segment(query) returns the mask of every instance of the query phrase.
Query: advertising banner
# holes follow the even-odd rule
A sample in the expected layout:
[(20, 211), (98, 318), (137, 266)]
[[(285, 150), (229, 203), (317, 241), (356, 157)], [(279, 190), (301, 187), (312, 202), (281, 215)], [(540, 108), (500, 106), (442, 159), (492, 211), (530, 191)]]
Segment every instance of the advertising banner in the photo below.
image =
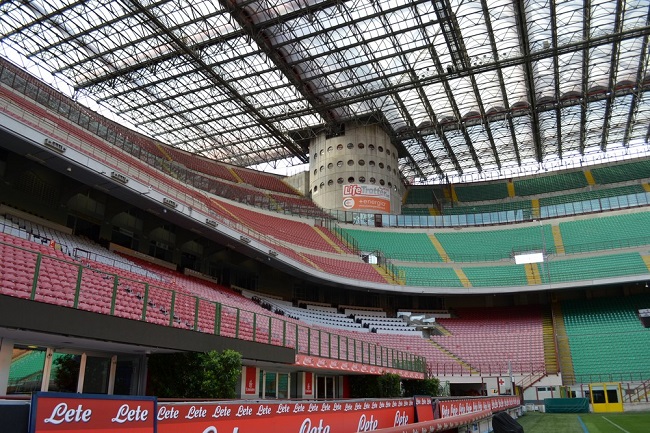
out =
[(257, 373), (257, 368), (253, 366), (246, 366), (245, 369), (244, 379), (245, 383), (244, 392), (245, 395), (256, 395)]
[(390, 189), (380, 186), (360, 184), (351, 184), (343, 186), (343, 192), (342, 205), (345, 210), (366, 211), (377, 211), (390, 213)]
[(434, 420), (433, 406), (433, 402), (431, 397), (427, 396), (414, 396), (415, 406), (415, 418), (414, 422), (421, 423), (419, 422)]
[(488, 410), (495, 412), (509, 408), (520, 406), (520, 398), (516, 396), (503, 396), (501, 397), (495, 397), (475, 399), (468, 399), (448, 401), (439, 401), (438, 405), (440, 412), (440, 418), (453, 417)]
[(325, 358), (300, 354), (296, 354), (296, 361), (294, 365), (308, 367), (323, 369), (362, 373), (379, 375), (385, 373), (398, 374), (401, 378), (423, 379), (425, 374), (421, 372), (410, 371), (392, 368), (370, 365), (347, 361)]
[(131, 433), (155, 433), (157, 421), (157, 407), (155, 397), (110, 396), (100, 395), (59, 393), (35, 393), (32, 397), (29, 433), (35, 433), (54, 432), (59, 433), (104, 433), (112, 431), (117, 431)]
[(413, 422), (414, 414), (414, 400), (410, 398), (369, 402), (336, 402), (304, 403), (213, 403), (199, 404), (177, 403), (160, 403), (157, 416), (159, 433), (256, 433), (260, 431), (274, 431), (286, 433), (345, 433), (366, 432), (386, 428), (406, 425)]

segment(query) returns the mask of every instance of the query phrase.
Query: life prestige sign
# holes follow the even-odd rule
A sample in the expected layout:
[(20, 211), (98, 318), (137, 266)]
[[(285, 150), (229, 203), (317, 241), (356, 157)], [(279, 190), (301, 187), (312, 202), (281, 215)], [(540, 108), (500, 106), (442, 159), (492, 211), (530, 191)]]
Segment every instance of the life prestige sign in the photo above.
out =
[(39, 393), (32, 395), (29, 433), (43, 433), (47, 432), (58, 433), (106, 433), (116, 431), (127, 433), (155, 433), (157, 422), (157, 402), (155, 397), (113, 396), (101, 395), (58, 393)]
[(286, 433), (343, 433), (366, 432), (390, 427), (406, 425), (413, 422), (414, 414), (413, 398), (368, 402), (338, 402), (306, 403), (279, 403), (257, 404), (239, 403), (175, 404), (161, 403), (158, 408), (158, 433), (256, 433), (260, 431), (276, 431)]

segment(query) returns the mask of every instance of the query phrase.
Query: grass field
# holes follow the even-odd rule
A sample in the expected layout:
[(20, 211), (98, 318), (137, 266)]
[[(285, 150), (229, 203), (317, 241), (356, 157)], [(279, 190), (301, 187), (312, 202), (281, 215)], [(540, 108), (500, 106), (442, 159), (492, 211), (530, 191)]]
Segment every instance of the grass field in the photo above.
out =
[[(525, 433), (646, 433), (650, 432), (650, 412), (614, 414), (545, 414), (533, 412), (530, 412), (517, 420), (524, 428)], [(584, 424), (584, 429), (583, 426), (580, 421)]]

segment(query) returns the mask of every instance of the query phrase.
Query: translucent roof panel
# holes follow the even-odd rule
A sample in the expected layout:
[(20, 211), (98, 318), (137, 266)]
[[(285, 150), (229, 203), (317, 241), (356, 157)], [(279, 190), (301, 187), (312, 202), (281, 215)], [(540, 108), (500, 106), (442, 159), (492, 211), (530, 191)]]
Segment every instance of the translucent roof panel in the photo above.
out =
[(488, 177), (505, 176), (544, 164), (554, 169), (572, 165), (571, 159), (597, 160), (599, 155), (634, 153), (649, 146), (649, 70), (650, 0), (412, 0), (228, 0), (123, 0), (119, 1), (33, 0), (0, 4), (0, 47), (5, 56), (29, 69), (38, 68), (86, 100), (94, 100), (161, 142), (241, 167), (277, 162), (287, 165), (308, 162), (310, 139), (347, 123), (380, 123), (399, 150), (401, 171), (408, 182), (454, 181), (489, 172)]

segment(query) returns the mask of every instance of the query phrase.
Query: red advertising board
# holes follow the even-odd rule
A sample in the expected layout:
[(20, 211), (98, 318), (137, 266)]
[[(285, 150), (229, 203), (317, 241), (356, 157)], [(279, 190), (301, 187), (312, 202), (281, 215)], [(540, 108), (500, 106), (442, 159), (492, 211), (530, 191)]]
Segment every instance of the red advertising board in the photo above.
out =
[(397, 374), (403, 378), (424, 379), (424, 373), (420, 372), (410, 371), (393, 368), (369, 365), (360, 363), (319, 357), (300, 354), (296, 354), (296, 361), (294, 365), (322, 369), (356, 372), (379, 375), (387, 373)]
[(245, 389), (244, 393), (247, 395), (256, 395), (257, 371), (256, 367), (252, 366), (245, 366), (245, 385), (244, 389)]
[(276, 431), (284, 433), (349, 433), (373, 431), (379, 429), (406, 425), (413, 422), (414, 414), (414, 399), (395, 399), (369, 402), (365, 401), (301, 403), (211, 403), (199, 404), (177, 403), (160, 403), (158, 410), (158, 433), (256, 433), (260, 431)]
[(305, 372), (304, 377), (304, 383), (305, 381), (304, 388), (305, 388), (304, 393), (306, 395), (313, 395), (313, 376), (312, 372)]
[(109, 431), (117, 431), (131, 433), (155, 433), (157, 422), (157, 406), (155, 397), (114, 396), (60, 393), (35, 393), (32, 398), (29, 433), (36, 433), (54, 432), (59, 433), (105, 433)]
[(439, 401), (438, 404), (440, 412), (440, 418), (453, 417), (488, 410), (495, 412), (509, 408), (520, 406), (520, 398), (515, 396), (503, 396), (497, 397), (470, 399)]
[(429, 421), (434, 419), (433, 406), (433, 402), (431, 397), (427, 396), (414, 396), (415, 408), (415, 418), (414, 422), (418, 422)]

